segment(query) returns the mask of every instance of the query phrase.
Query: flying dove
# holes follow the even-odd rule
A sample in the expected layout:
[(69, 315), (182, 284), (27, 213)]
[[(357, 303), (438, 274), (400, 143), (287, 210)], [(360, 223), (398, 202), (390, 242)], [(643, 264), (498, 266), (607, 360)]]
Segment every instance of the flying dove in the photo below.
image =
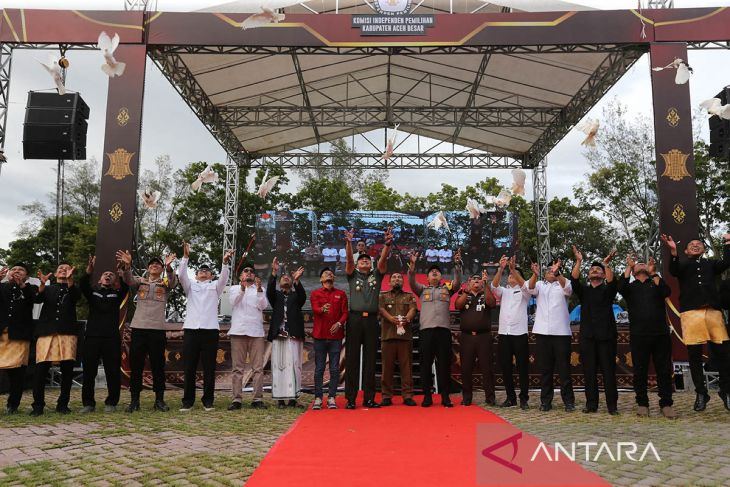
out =
[(730, 104), (722, 105), (720, 98), (711, 98), (700, 103), (700, 107), (704, 109), (711, 115), (715, 115), (721, 118), (726, 120), (730, 120)]
[(218, 181), (218, 177), (217, 173), (213, 170), (211, 166), (207, 166), (206, 169), (199, 174), (197, 179), (191, 184), (191, 189), (195, 192), (199, 191), (203, 183), (213, 183)]
[(496, 197), (492, 195), (487, 195), (485, 198), (485, 202), (487, 205), (494, 206), (496, 203)]
[(496, 198), (494, 202), (496, 206), (501, 208), (509, 205), (512, 197), (511, 193), (507, 190), (502, 190)]
[(280, 176), (276, 176), (266, 179), (268, 174), (268, 169), (267, 169), (262, 180), (262, 184), (259, 186), (257, 194), (260, 198), (264, 199), (278, 181)]
[(599, 128), (600, 122), (591, 118), (586, 118), (583, 122), (579, 123), (575, 128), (587, 135), (581, 143), (581, 145), (595, 147), (595, 138)]
[(66, 93), (66, 89), (64, 85), (62, 74), (62, 69), (57, 60), (53, 55), (49, 59), (48, 63), (39, 62), (51, 76), (57, 88), (60, 95), (64, 95)]
[(397, 138), (399, 124), (396, 124), (393, 130), (392, 138), (388, 138), (385, 151), (381, 159), (388, 161), (393, 154)]
[(264, 26), (273, 23), (279, 23), (285, 19), (285, 13), (277, 13), (274, 8), (262, 5), (260, 12), (255, 13), (246, 18), (241, 24), (241, 29), (245, 30)]
[(157, 208), (159, 200), (161, 193), (160, 191), (153, 191), (148, 188), (145, 190), (138, 190), (138, 194), (142, 200), (145, 208), (152, 209)]
[(119, 44), (119, 36), (116, 32), (113, 38), (110, 38), (106, 32), (102, 31), (99, 36), (97, 46), (104, 58), (105, 63), (101, 65), (102, 71), (110, 78), (122, 75), (126, 67), (126, 63), (116, 61), (113, 54)]
[(470, 218), (475, 220), (479, 219), (482, 213), (486, 212), (486, 209), (481, 206), (478, 202), (470, 198), (467, 198), (466, 209), (469, 212)]
[(511, 171), (513, 178), (513, 182), (511, 190), (514, 195), (525, 195), (525, 183), (527, 174), (524, 170), (517, 168)]
[(426, 228), (432, 228), (436, 230), (443, 227), (450, 232), (450, 229), (447, 221), (443, 213), (443, 211), (439, 211), (431, 222), (430, 221)]
[(665, 69), (676, 69), (675, 82), (677, 84), (685, 84), (689, 80), (690, 76), (693, 72), (693, 69), (685, 63), (685, 61), (680, 58), (675, 58), (673, 62), (665, 66), (652, 68), (652, 70), (656, 72), (661, 71)]

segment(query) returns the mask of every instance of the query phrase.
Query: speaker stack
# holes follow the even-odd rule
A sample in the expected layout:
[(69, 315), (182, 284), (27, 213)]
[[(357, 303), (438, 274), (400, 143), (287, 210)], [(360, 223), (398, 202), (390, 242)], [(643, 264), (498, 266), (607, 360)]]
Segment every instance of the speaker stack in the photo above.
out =
[(89, 108), (78, 93), (69, 93), (62, 95), (51, 92), (36, 92), (30, 91), (28, 97), (23, 134), (23, 159), (82, 160), (86, 159), (86, 145), (87, 123), (89, 115)]
[[(730, 160), (730, 120), (726, 120), (714, 115), (709, 118), (710, 138), (710, 142), (709, 155), (715, 159)], [(715, 96), (720, 99), (722, 105), (726, 105), (730, 100), (730, 86), (723, 89), (723, 90)]]

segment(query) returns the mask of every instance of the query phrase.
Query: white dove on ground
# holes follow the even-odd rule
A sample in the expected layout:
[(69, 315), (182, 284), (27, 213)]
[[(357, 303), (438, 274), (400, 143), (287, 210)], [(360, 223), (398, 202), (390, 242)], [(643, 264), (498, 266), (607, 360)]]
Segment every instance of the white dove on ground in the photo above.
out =
[(195, 192), (199, 191), (203, 183), (213, 183), (218, 181), (218, 177), (217, 173), (213, 170), (211, 166), (207, 166), (206, 169), (199, 174), (197, 179), (191, 184), (191, 189)]
[(53, 55), (49, 59), (48, 63), (44, 63), (40, 61), (38, 61), (46, 70), (51, 76), (55, 84), (59, 94), (63, 95), (67, 92), (63, 82), (62, 69), (57, 60)]
[(450, 232), (450, 228), (443, 212), (444, 211), (439, 211), (431, 222), (430, 221), (426, 228), (432, 228), (436, 230), (443, 227)]
[(281, 13), (277, 13), (274, 9), (265, 6), (261, 6), (261, 11), (253, 14), (245, 19), (241, 24), (241, 29), (245, 30), (264, 26), (268, 24), (282, 22), (285, 18), (285, 14)]
[(722, 105), (720, 98), (711, 98), (700, 103), (700, 107), (704, 109), (711, 115), (715, 115), (723, 119), (730, 120), (730, 104)]
[(495, 205), (500, 208), (508, 206), (510, 203), (512, 195), (508, 190), (502, 190), (496, 198), (494, 202)]
[(689, 80), (690, 76), (693, 72), (693, 69), (685, 63), (685, 61), (680, 58), (675, 58), (673, 62), (665, 66), (652, 68), (652, 70), (656, 72), (661, 71), (665, 69), (676, 69), (675, 82), (677, 84), (685, 84)]
[(519, 195), (525, 195), (525, 183), (527, 175), (525, 171), (521, 169), (517, 168), (511, 171), (513, 178), (513, 182), (511, 190), (512, 194)]
[(396, 124), (393, 130), (392, 138), (388, 138), (385, 151), (381, 159), (388, 161), (393, 154), (395, 145), (397, 140), (398, 128), (400, 124)]
[(481, 206), (477, 201), (467, 197), (466, 209), (469, 213), (471, 219), (479, 219), (482, 213), (486, 212), (486, 209)]
[(268, 170), (267, 169), (262, 180), (262, 184), (259, 186), (257, 194), (260, 198), (265, 199), (266, 195), (270, 192), (279, 179), (279, 176), (275, 176), (267, 180)]
[(122, 75), (126, 67), (126, 63), (116, 61), (113, 54), (119, 44), (120, 39), (118, 34), (116, 32), (113, 38), (110, 38), (106, 32), (102, 31), (99, 36), (97, 46), (104, 58), (105, 63), (101, 65), (101, 70), (111, 78)]
[(161, 195), (161, 191), (153, 191), (148, 188), (144, 190), (138, 190), (138, 194), (142, 200), (145, 208), (152, 209), (157, 208), (159, 199)]
[(595, 138), (597, 133), (600, 126), (600, 122), (591, 118), (586, 118), (583, 122), (579, 123), (576, 127), (577, 130), (582, 132), (586, 135), (585, 139), (581, 142), (581, 145), (595, 147)]

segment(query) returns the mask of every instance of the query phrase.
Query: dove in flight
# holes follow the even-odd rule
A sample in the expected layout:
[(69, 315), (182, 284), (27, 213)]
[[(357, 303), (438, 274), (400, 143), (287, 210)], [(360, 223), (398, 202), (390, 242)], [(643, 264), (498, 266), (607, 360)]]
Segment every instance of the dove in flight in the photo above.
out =
[(259, 186), (257, 194), (260, 198), (264, 199), (278, 181), (280, 176), (273, 176), (267, 180), (268, 170), (267, 169), (262, 180), (262, 184)]
[(513, 178), (512, 190), (512, 194), (519, 195), (525, 195), (525, 183), (527, 174), (524, 170), (517, 168), (511, 171)]
[(511, 200), (512, 194), (507, 190), (502, 190), (496, 198), (495, 197), (494, 203), (496, 206), (501, 208), (509, 205)]
[(393, 130), (392, 138), (388, 138), (385, 151), (381, 159), (388, 161), (392, 157), (397, 139), (398, 132), (398, 128), (400, 124), (396, 124)]
[(148, 188), (144, 190), (138, 190), (138, 194), (142, 200), (145, 208), (152, 209), (157, 208), (161, 193), (160, 191), (153, 191)]
[(579, 123), (575, 128), (587, 135), (581, 143), (581, 145), (595, 147), (595, 138), (600, 126), (600, 122), (591, 118), (586, 118), (583, 122)]
[(427, 226), (427, 228), (432, 228), (436, 230), (443, 227), (448, 231), (450, 230), (448, 223), (443, 212), (444, 211), (439, 211), (431, 222)]
[(467, 198), (466, 206), (466, 210), (469, 212), (470, 218), (475, 220), (479, 219), (482, 213), (486, 212), (486, 209), (481, 206), (477, 201), (470, 198)]
[(105, 61), (101, 66), (102, 71), (110, 78), (122, 75), (126, 67), (126, 63), (116, 61), (113, 55), (120, 42), (119, 34), (115, 33), (113, 38), (110, 38), (106, 32), (102, 31), (99, 36), (97, 44), (98, 49), (101, 51)]
[(58, 60), (53, 56), (51, 56), (46, 64), (45, 62), (38, 61), (45, 69), (49, 73), (53, 80), (60, 95), (64, 95), (66, 93), (66, 89), (64, 85), (61, 66), (58, 64)]
[(706, 110), (708, 114), (717, 116), (721, 118), (726, 120), (730, 120), (730, 104), (722, 105), (720, 98), (711, 98), (700, 103), (700, 107)]
[(194, 192), (198, 192), (204, 183), (213, 183), (218, 181), (218, 177), (217, 173), (213, 170), (211, 166), (207, 166), (206, 169), (199, 174), (197, 179), (191, 184), (191, 188)]
[(676, 69), (675, 82), (677, 84), (685, 84), (689, 80), (690, 76), (693, 72), (693, 69), (685, 63), (685, 61), (680, 58), (675, 58), (672, 62), (665, 66), (661, 67), (655, 67), (651, 70), (656, 72), (668, 69)]
[(276, 12), (274, 8), (263, 5), (260, 8), (260, 12), (255, 13), (246, 18), (241, 24), (241, 29), (244, 30), (261, 27), (269, 24), (282, 22), (285, 18), (285, 14)]

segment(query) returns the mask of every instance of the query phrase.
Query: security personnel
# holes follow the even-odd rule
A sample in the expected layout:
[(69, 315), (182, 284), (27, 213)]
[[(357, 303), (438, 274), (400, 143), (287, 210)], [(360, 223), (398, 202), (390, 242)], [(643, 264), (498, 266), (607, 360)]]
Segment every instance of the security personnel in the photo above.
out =
[(392, 405), (392, 390), (395, 361), (398, 361), (401, 378), (402, 395), (406, 406), (417, 406), (413, 398), (412, 365), (412, 332), (410, 324), (417, 312), (416, 298), (412, 293), (403, 291), (403, 276), (401, 272), (393, 272), (390, 277), (390, 291), (381, 293), (379, 297), (379, 310), (381, 318), (381, 340), (382, 374), (381, 387), (383, 399), (381, 405), (386, 406)]

